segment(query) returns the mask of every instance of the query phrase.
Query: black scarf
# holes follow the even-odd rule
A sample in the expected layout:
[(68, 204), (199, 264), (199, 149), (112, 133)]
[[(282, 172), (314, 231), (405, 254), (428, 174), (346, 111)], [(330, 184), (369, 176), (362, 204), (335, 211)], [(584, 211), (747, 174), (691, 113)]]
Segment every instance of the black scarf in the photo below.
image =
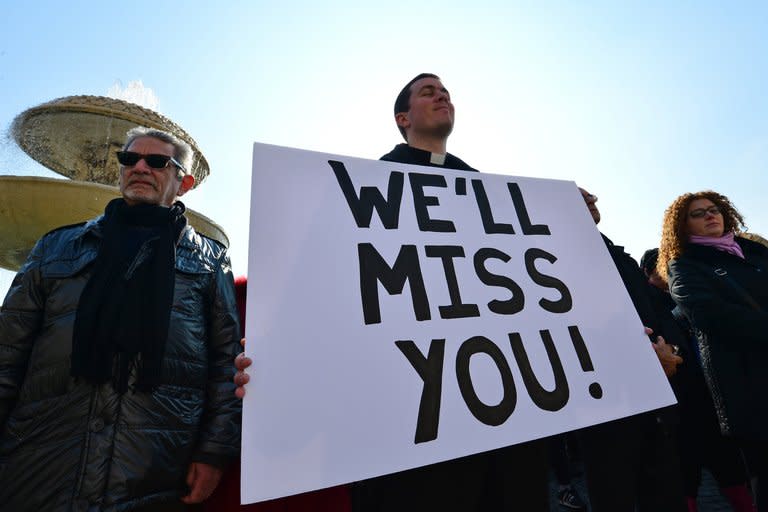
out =
[(75, 377), (82, 377), (95, 384), (103, 384), (111, 379), (116, 390), (122, 394), (128, 389), (128, 379), (134, 366), (137, 370), (136, 388), (141, 391), (151, 391), (160, 383), (161, 369), (168, 332), (175, 280), (175, 245), (186, 224), (184, 204), (177, 202), (169, 208), (150, 204), (127, 205), (123, 199), (116, 199), (107, 204), (103, 221), (103, 239), (94, 264), (93, 272), (80, 297), (74, 324), (71, 375)]

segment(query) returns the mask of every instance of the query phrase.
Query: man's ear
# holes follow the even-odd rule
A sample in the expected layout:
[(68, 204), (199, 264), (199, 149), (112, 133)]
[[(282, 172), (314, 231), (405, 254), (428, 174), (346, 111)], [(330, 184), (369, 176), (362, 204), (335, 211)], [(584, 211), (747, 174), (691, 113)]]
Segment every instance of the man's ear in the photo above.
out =
[(406, 129), (410, 127), (410, 121), (408, 116), (408, 112), (402, 112), (395, 115), (396, 124), (401, 128)]
[(176, 195), (179, 197), (183, 195), (193, 187), (195, 183), (195, 179), (193, 175), (189, 174), (184, 174), (181, 179), (181, 183)]

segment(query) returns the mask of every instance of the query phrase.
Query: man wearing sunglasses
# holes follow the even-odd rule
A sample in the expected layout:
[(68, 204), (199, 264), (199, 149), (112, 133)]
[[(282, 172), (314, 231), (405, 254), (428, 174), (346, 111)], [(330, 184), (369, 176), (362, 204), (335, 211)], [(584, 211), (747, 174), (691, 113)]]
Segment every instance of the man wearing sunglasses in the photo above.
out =
[(181, 196), (194, 186), (194, 178), (191, 174), (187, 174), (185, 168), (172, 156), (155, 152), (168, 150), (162, 146), (167, 144), (157, 139), (146, 137), (133, 141), (129, 150), (117, 152), (118, 160), (122, 168), (120, 176), (120, 187), (125, 201), (130, 204), (145, 203), (158, 204), (162, 206), (170, 207), (176, 196)]
[(184, 205), (176, 200), (194, 186), (191, 147), (173, 135), (159, 130), (136, 128), (128, 132), (127, 141), (118, 155), (122, 198), (109, 202), (103, 215), (86, 223), (54, 229), (39, 241), (15, 279), (0, 312), (0, 510), (28, 511), (88, 511), (105, 510), (174, 511), (207, 499), (218, 483), (222, 468), (239, 453), (240, 404), (233, 394), (231, 359), (238, 352), (240, 335), (230, 265), (224, 246), (195, 232), (186, 219)]

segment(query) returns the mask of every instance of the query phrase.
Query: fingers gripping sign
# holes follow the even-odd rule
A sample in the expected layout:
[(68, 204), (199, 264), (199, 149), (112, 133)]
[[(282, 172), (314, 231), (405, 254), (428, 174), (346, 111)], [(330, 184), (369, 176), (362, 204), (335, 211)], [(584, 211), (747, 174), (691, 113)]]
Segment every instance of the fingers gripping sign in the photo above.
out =
[[(680, 348), (675, 345), (667, 344), (665, 339), (661, 336), (657, 336), (653, 342), (652, 345), (655, 351), (666, 376), (671, 378), (677, 371), (677, 367), (683, 363), (683, 359), (678, 354)], [(650, 327), (645, 327), (645, 333), (649, 336), (653, 335), (653, 331)]]
[[(236, 370), (236, 372), (233, 379), (236, 386), (235, 395), (241, 399), (245, 396), (246, 390), (245, 386), (246, 386), (250, 379), (249, 375), (244, 371), (252, 364), (252, 360), (246, 356), (244, 352), (237, 355), (234, 362)], [(241, 338), (241, 344), (245, 349), (245, 338)]]

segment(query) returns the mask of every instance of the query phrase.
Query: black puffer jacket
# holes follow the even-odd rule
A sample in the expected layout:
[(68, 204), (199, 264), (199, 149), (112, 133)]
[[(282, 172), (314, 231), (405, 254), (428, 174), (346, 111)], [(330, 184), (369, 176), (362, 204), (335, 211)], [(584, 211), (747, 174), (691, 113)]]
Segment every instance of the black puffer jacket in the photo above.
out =
[(79, 297), (92, 271), (101, 238), (99, 218), (84, 224), (58, 229), (41, 238), (13, 283), (0, 312), (0, 511), (83, 511), (88, 510), (121, 511), (156, 502), (176, 501), (186, 493), (184, 480), (191, 461), (222, 465), (239, 453), (240, 429), (240, 402), (234, 396), (232, 360), (239, 349), (240, 334), (235, 303), (233, 282), (225, 249), (214, 241), (199, 235), (189, 226), (184, 229), (176, 248), (176, 277), (169, 331), (163, 362), (162, 383), (151, 393), (136, 392), (116, 393), (111, 383), (96, 386), (70, 376), (73, 325)]
[[(705, 376), (714, 400), (722, 433), (748, 439), (768, 440), (768, 336), (768, 249), (757, 243), (737, 237), (746, 259), (709, 247), (691, 244), (686, 247), (682, 257), (669, 263), (669, 283), (672, 296), (696, 329)], [(738, 291), (733, 282), (743, 291)]]

